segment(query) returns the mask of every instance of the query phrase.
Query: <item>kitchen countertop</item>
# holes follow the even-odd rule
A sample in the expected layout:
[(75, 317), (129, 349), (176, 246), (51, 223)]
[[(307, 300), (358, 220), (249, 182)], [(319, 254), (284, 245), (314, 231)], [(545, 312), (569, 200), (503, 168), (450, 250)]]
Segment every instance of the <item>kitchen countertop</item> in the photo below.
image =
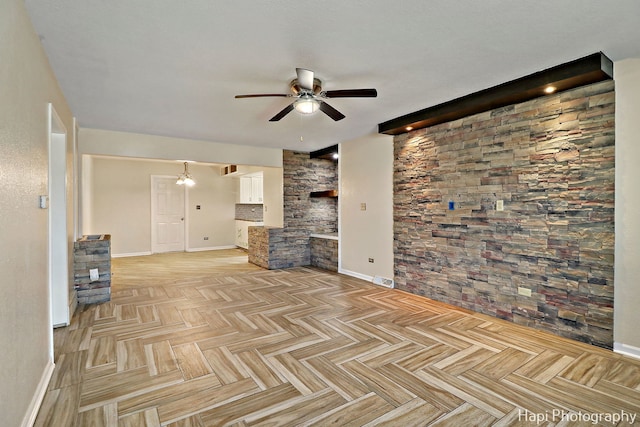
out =
[(337, 231), (336, 233), (321, 233), (315, 234), (317, 233), (310, 234), (310, 238), (311, 237), (326, 239), (335, 240), (339, 240)]

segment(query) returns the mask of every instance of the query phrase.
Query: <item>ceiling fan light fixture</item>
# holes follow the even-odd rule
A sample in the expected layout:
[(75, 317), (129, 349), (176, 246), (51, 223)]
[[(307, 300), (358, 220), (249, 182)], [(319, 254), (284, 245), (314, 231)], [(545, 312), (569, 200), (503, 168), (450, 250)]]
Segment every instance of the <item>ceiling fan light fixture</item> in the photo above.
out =
[(319, 101), (309, 94), (304, 94), (299, 97), (294, 103), (294, 107), (299, 113), (304, 114), (312, 114), (316, 112), (319, 108)]

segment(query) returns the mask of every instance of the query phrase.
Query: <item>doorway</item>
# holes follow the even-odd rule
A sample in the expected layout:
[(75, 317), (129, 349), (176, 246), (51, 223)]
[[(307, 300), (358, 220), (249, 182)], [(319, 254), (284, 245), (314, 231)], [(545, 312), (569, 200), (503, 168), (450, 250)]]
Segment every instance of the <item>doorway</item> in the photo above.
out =
[(67, 153), (67, 130), (52, 104), (49, 104), (48, 118), (49, 142), (49, 168), (48, 177), (49, 187), (48, 194), (49, 252), (48, 256), (50, 301), (51, 309), (51, 319), (53, 327), (67, 326), (70, 322), (69, 297), (70, 292), (69, 269), (69, 251), (67, 221), (67, 179), (66, 175), (67, 165), (66, 161)]
[(177, 185), (175, 176), (162, 176), (152, 175), (151, 178), (151, 247), (152, 253), (159, 253), (185, 251), (186, 245), (185, 233), (186, 225), (185, 214), (186, 190), (185, 186)]

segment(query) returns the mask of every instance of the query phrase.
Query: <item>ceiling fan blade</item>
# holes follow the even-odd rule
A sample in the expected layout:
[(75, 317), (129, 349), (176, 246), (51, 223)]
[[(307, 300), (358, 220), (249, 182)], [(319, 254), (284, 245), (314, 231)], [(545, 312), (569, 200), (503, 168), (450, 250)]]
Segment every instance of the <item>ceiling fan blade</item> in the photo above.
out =
[(244, 95), (236, 95), (235, 98), (237, 99), (242, 98), (246, 98), (265, 97), (288, 97), (291, 95), (283, 94), (248, 94)]
[(334, 121), (338, 121), (343, 119), (345, 116), (337, 110), (325, 102), (320, 102), (319, 109), (334, 120)]
[(301, 88), (307, 90), (312, 91), (314, 87), (314, 73), (313, 71), (301, 68), (296, 68), (297, 78), (298, 83)]
[(334, 90), (324, 91), (323, 95), (328, 98), (333, 98), (356, 97), (377, 97), (377, 89), (347, 89), (345, 90)]
[(292, 103), (286, 107), (269, 120), (269, 121), (273, 122), (278, 121), (281, 119), (294, 109), (294, 104)]

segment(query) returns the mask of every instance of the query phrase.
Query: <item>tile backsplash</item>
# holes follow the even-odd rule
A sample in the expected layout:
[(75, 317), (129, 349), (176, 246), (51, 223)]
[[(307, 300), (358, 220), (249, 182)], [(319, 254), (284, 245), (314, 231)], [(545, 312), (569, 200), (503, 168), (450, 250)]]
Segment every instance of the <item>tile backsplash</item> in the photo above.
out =
[(235, 204), (235, 219), (241, 220), (254, 221), (263, 221), (263, 204)]

